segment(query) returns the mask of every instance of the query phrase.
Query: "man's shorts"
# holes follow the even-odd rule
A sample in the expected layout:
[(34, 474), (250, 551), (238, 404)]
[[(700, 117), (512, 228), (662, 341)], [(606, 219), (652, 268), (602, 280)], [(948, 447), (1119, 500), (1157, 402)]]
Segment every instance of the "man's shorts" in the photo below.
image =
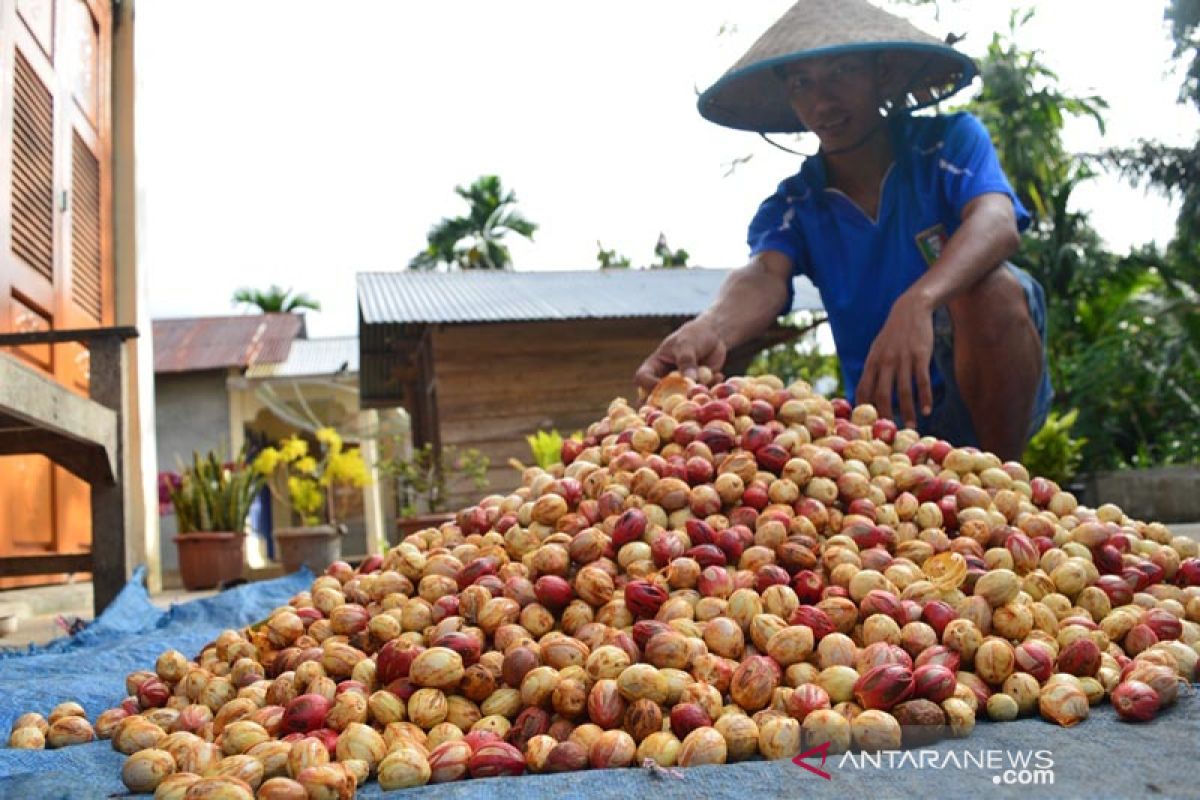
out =
[[(949, 310), (943, 306), (935, 311), (933, 320), (934, 332), (934, 361), (942, 378), (942, 385), (934, 390), (933, 412), (928, 416), (920, 419), (918, 426), (921, 433), (943, 439), (956, 446), (979, 446), (969, 411), (957, 385), (955, 376), (953, 327)], [(1042, 377), (1037, 392), (1027, 435), (1027, 439), (1040, 430), (1050, 410), (1053, 392), (1049, 376), (1045, 345), (1046, 329), (1046, 308), (1044, 291), (1038, 282), (1024, 270), (1010, 264), (1005, 265), (1017, 277), (1024, 291), (1028, 308), (1042, 344)]]

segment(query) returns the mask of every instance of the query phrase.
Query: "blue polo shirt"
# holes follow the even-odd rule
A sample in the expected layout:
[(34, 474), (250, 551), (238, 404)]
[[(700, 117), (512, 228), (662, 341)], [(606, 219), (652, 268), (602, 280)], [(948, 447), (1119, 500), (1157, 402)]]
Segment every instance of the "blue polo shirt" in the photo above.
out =
[[(820, 155), (805, 159), (799, 173), (781, 182), (775, 194), (763, 201), (749, 228), (748, 241), (753, 255), (767, 251), (780, 251), (792, 260), (794, 273), (806, 276), (818, 289), (830, 321), (848, 396), (851, 402), (871, 346), (885, 322), (892, 305), (933, 263), (947, 239), (959, 228), (964, 205), (980, 194), (998, 192), (1011, 197), (1020, 231), (1031, 221), (1003, 172), (987, 131), (978, 119), (966, 113), (929, 117), (902, 115), (888, 121), (895, 161), (883, 180), (877, 220), (869, 218), (845, 193), (827, 187), (824, 159)], [(940, 386), (941, 377), (931, 361), (931, 382)], [(781, 314), (790, 311), (793, 299), (790, 292)]]

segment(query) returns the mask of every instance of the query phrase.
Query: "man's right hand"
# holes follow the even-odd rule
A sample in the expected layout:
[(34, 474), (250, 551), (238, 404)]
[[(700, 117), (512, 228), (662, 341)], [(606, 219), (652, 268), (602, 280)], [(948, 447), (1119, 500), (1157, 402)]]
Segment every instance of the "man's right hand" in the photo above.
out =
[(709, 309), (665, 338), (651, 356), (645, 360), (636, 372), (635, 381), (643, 389), (652, 390), (660, 379), (676, 368), (687, 377), (695, 379), (699, 367), (707, 367), (716, 372), (724, 366), (728, 349), (752, 340), (767, 330), (781, 311), (779, 307), (788, 292), (793, 266), (790, 257), (779, 251), (765, 251), (754, 256), (746, 266), (731, 273), (722, 285), (716, 300)]
[(698, 366), (706, 366), (716, 371), (723, 367), (727, 354), (727, 348), (715, 323), (706, 315), (702, 315), (686, 323), (663, 340), (655, 351), (642, 363), (635, 375), (636, 383), (647, 390), (653, 389), (660, 379), (677, 368), (685, 377), (696, 379)]

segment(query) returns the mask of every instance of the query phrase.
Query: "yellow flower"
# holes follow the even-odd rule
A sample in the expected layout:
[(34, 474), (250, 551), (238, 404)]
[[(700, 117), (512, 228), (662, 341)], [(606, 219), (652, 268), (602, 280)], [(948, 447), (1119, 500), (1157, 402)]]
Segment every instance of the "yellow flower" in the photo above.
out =
[(308, 442), (294, 435), (283, 442), (280, 449), (280, 456), (284, 461), (289, 463), (308, 455)]
[(269, 475), (273, 473), (278, 465), (280, 460), (280, 453), (274, 447), (267, 447), (260, 452), (253, 461), (252, 468), (258, 473), (262, 475)]
[(291, 476), (288, 480), (288, 488), (293, 507), (298, 513), (306, 518), (313, 516), (320, 511), (324, 503), (324, 495), (313, 479)]
[(324, 427), (317, 430), (315, 435), (318, 441), (327, 446), (331, 455), (338, 455), (342, 450), (343, 446), (343, 442), (339, 434), (331, 427)]
[(362, 459), (358, 448), (353, 448), (347, 451), (331, 455), (321, 478), (321, 484), (325, 486), (333, 484), (346, 484), (358, 487), (366, 486), (371, 480), (365, 463)]
[(311, 456), (305, 456), (296, 461), (294, 467), (298, 472), (306, 474), (312, 474), (316, 472), (317, 468), (317, 460)]

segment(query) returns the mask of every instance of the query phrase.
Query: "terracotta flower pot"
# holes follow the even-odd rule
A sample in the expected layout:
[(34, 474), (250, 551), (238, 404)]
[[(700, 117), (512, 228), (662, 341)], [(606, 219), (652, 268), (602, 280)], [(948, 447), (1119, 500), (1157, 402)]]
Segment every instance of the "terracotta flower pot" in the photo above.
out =
[(242, 577), (245, 534), (238, 532), (193, 532), (173, 537), (178, 549), (181, 578), (186, 589), (191, 590), (213, 588), (225, 582)]
[(322, 525), (275, 529), (274, 535), (278, 557), (287, 573), (298, 571), (303, 566), (307, 565), (314, 574), (321, 575), (332, 562), (341, 559), (341, 543), (346, 531), (344, 526)]

